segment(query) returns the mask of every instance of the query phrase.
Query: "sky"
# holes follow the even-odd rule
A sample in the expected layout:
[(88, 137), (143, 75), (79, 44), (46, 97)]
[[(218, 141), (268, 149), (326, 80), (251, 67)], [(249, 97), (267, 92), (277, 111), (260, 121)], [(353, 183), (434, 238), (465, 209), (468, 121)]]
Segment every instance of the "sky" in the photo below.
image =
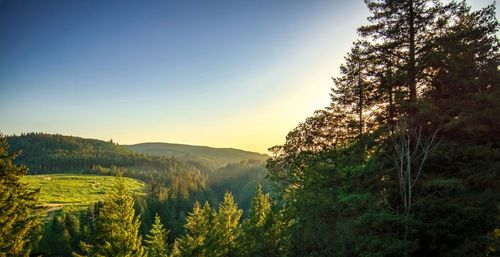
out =
[[(0, 1), (0, 132), (8, 135), (26, 132), (46, 132), (116, 141), (121, 144), (131, 144), (143, 142), (164, 142), (237, 148), (265, 153), (269, 147), (283, 143), (287, 133), (315, 111), (328, 105), (333, 76), (337, 76), (339, 67), (357, 36), (356, 28), (367, 23), (368, 10), (362, 1), (319, 0), (187, 1), (109, 1), (91, 0), (81, 1), (64, 0)], [(493, 1), (476, 0), (469, 3), (476, 9), (485, 6)]]

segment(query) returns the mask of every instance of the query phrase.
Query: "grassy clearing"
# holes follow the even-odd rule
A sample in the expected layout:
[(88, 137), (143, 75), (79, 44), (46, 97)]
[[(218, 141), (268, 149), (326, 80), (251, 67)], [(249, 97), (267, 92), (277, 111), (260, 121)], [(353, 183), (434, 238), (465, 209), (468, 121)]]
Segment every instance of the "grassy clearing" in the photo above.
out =
[[(42, 175), (30, 175), (23, 178), (23, 181), (28, 183), (30, 188), (41, 188), (40, 199), (41, 204), (49, 208), (49, 210), (64, 208), (78, 209), (85, 208), (92, 203), (104, 198), (112, 189), (114, 182), (117, 178), (112, 176), (86, 175), (59, 174), (46, 174)], [(144, 193), (145, 186), (143, 182), (129, 178), (124, 178), (129, 189), (136, 194), (140, 195)]]

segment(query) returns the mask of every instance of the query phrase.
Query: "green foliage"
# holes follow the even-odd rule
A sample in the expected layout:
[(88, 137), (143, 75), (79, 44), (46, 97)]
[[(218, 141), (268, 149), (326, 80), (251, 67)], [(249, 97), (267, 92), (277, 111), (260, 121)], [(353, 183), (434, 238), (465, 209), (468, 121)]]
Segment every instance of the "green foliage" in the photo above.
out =
[(402, 218), (392, 213), (388, 206), (384, 203), (382, 198), (372, 195), (375, 183), (380, 183), (374, 176), (378, 176), (377, 171), (379, 167), (376, 160), (368, 160), (360, 163), (358, 146), (354, 145), (348, 148), (343, 148), (319, 154), (314, 154), (297, 159), (301, 163), (296, 163), (291, 174), (298, 174), (288, 181), (282, 194), (285, 219), (289, 220), (291, 227), (286, 231), (290, 237), (289, 251), (300, 256), (380, 256), (389, 256), (398, 253), (408, 243), (401, 239), (396, 231), (402, 225)]
[(163, 257), (168, 256), (167, 245), (167, 239), (169, 232), (164, 227), (161, 222), (160, 217), (156, 213), (155, 219), (150, 231), (146, 236), (145, 242), (147, 255), (149, 257)]
[[(223, 200), (225, 192), (229, 191), (233, 193), (235, 199), (239, 206), (246, 210), (250, 207), (250, 202), (255, 190), (256, 185), (259, 181), (263, 181), (263, 188), (267, 191), (271, 190), (265, 177), (267, 171), (266, 170), (263, 163), (259, 161), (246, 161), (237, 163), (230, 164), (207, 173), (207, 182), (206, 186), (203, 190), (192, 192), (187, 197), (179, 196), (170, 196), (174, 191), (169, 187), (162, 187), (162, 190), (158, 193), (152, 189), (151, 199), (144, 201), (139, 201), (138, 204), (144, 215), (142, 215), (144, 227), (148, 228), (151, 224), (156, 212), (159, 214), (164, 224), (170, 229), (174, 238), (184, 233), (184, 227), (186, 215), (191, 209), (195, 201), (203, 202), (208, 201), (211, 205), (215, 205), (219, 202)], [(179, 184), (191, 182), (180, 177)]]
[(219, 204), (219, 209), (217, 214), (215, 217), (215, 222), (212, 234), (215, 233), (214, 252), (215, 256), (222, 257), (228, 257), (235, 256), (237, 251), (238, 244), (237, 244), (241, 233), (240, 222), (242, 211), (243, 210), (239, 209), (231, 193), (227, 192), (224, 197), (223, 202)]
[[(264, 193), (262, 190), (262, 186), (259, 184), (254, 195), (249, 213), (250, 213), (248, 217), (245, 221), (244, 226), (250, 229), (258, 229), (264, 227), (266, 223), (271, 212), (271, 201), (269, 195)], [(254, 233), (257, 234), (259, 233)]]
[[(341, 69), (341, 76), (334, 79), (331, 107), (317, 112), (289, 133), (284, 144), (270, 149), (274, 155), (268, 162), (269, 176), (275, 185), (285, 224), (286, 234), (291, 242), (287, 249), (289, 256), (476, 256), (497, 254), (492, 233), (498, 228), (499, 200), (500, 134), (497, 114), (500, 110), (499, 69), (499, 42), (496, 36), (499, 28), (493, 5), (473, 13), (464, 1), (443, 4), (439, 1), (423, 0), (388, 1), (368, 0), (367, 5), (372, 14), (369, 18), (370, 24), (359, 29), (362, 39), (356, 42)], [(409, 161), (405, 169), (409, 171), (406, 180), (400, 176), (393, 161), (396, 123), (408, 123), (408, 129), (400, 132), (408, 138), (420, 132), (419, 141), (412, 137), (409, 160), (416, 160), (425, 154), (429, 154), (424, 166)], [(433, 137), (436, 132), (439, 139), (438, 147), (430, 154), (418, 144)], [(400, 185), (410, 180), (411, 196), (403, 192)]]
[[(137, 211), (144, 211), (146, 215), (141, 216), (143, 224), (141, 231), (145, 234), (151, 225), (154, 217), (154, 213), (159, 213), (162, 219), (171, 230), (174, 236), (180, 235), (186, 214), (190, 209), (195, 200), (206, 200), (205, 192), (207, 175), (202, 173), (197, 166), (173, 158), (151, 157), (138, 154), (110, 142), (68, 136), (30, 133), (7, 138), (15, 145), (15, 149), (23, 150), (22, 159), (17, 162), (34, 168), (31, 173), (89, 173), (104, 175), (115, 175), (120, 171), (126, 176), (144, 181), (148, 186), (147, 199), (138, 199)], [(68, 181), (59, 181), (62, 183), (53, 183), (40, 179), (36, 183), (43, 183), (42, 187), (43, 201), (51, 205), (51, 210), (65, 206), (70, 206), (74, 209), (80, 209), (87, 204), (101, 198), (111, 183), (103, 176), (102, 182), (96, 176), (96, 180), (87, 182), (93, 184), (85, 184), (76, 177), (68, 177)], [(85, 200), (87, 193), (92, 196)], [(54, 179), (56, 175), (51, 174), (50, 178)], [(94, 192), (100, 194), (94, 196)], [(218, 200), (214, 196), (214, 201)]]
[(97, 214), (97, 220), (95, 224), (95, 232), (93, 241), (89, 243), (82, 242), (82, 247), (87, 256), (119, 256), (124, 257), (145, 256), (144, 250), (142, 244), (142, 238), (139, 234), (140, 219), (135, 214), (134, 205), (134, 201), (129, 191), (126, 186), (124, 179), (120, 176), (115, 182), (114, 186), (114, 190), (104, 201)]
[(39, 254), (43, 251), (44, 256), (71, 256), (74, 248), (78, 246), (79, 240), (83, 240), (80, 236), (80, 224), (78, 218), (65, 212), (52, 213), (52, 217), (49, 222), (45, 222), (43, 229), (43, 237), (35, 249), (33, 254)]
[(209, 199), (213, 204), (223, 200), (224, 196), (227, 191), (231, 192), (238, 203), (239, 206), (246, 210), (250, 208), (250, 203), (256, 187), (258, 183), (262, 184), (265, 191), (269, 191), (270, 188), (265, 177), (267, 173), (264, 162), (259, 161), (244, 161), (236, 163), (232, 163), (217, 169), (210, 173), (209, 173), (207, 181), (207, 191), (213, 194), (213, 199)]
[(415, 215), (421, 222), (417, 228), (417, 237), (422, 243), (416, 254), (425, 252), (440, 256), (476, 256), (483, 255), (491, 242), (484, 236), (498, 227), (500, 192), (498, 187), (500, 180), (498, 175), (500, 150), (491, 144), (478, 144), (474, 145), (454, 142), (447, 142), (441, 144), (428, 164), (428, 175), (422, 183), (419, 193), (422, 200), (417, 202)]
[[(50, 172), (63, 173), (91, 173), (103, 175), (116, 175), (118, 171), (123, 171), (125, 176), (142, 180), (148, 185), (149, 190), (148, 199), (137, 199), (137, 210), (143, 213), (141, 231), (145, 234), (153, 222), (154, 214), (158, 213), (166, 226), (171, 229), (173, 237), (180, 235), (183, 231), (186, 213), (190, 210), (195, 201), (208, 201), (212, 204), (216, 204), (223, 199), (224, 193), (229, 190), (233, 192), (238, 203), (246, 209), (249, 208), (251, 198), (257, 181), (261, 181), (266, 185), (264, 176), (266, 172), (262, 161), (242, 161), (215, 169), (211, 164), (204, 165), (193, 161), (186, 162), (175, 158), (146, 156), (135, 153), (119, 145), (104, 141), (67, 136), (29, 133), (18, 136), (12, 136), (7, 139), (14, 144), (15, 148), (23, 151), (22, 159), (17, 162), (34, 168), (31, 173), (46, 173)], [(42, 187), (42, 202), (51, 205), (51, 210), (65, 206), (76, 206), (76, 210), (104, 196), (104, 192), (98, 192), (102, 186), (107, 187), (112, 184), (105, 181), (100, 182), (97, 178), (91, 185), (79, 184), (80, 180), (70, 176), (66, 182), (52, 183), (49, 179), (45, 180), (41, 178), (35, 182)], [(238, 161), (242, 158), (258, 157), (262, 160), (263, 156), (233, 149), (215, 149), (199, 147), (186, 147), (183, 151), (193, 151), (190, 155), (203, 154), (212, 154), (221, 158), (226, 156)], [(54, 180), (57, 176), (50, 174), (50, 178)], [(93, 195), (85, 201), (86, 194)], [(101, 194), (94, 197), (93, 191)]]
[(239, 237), (241, 232), (240, 227), (240, 219), (243, 212), (237, 206), (231, 193), (226, 193), (223, 202), (220, 203), (218, 212), (213, 211), (207, 201), (202, 208), (198, 202), (196, 202), (191, 213), (187, 217), (185, 226), (186, 234), (176, 239), (173, 251), (173, 256), (237, 256), (239, 244), (238, 246)]
[[(32, 167), (31, 173), (90, 173), (102, 175), (116, 175), (118, 171), (122, 171), (125, 176), (142, 180), (148, 185), (149, 190), (148, 199), (138, 200), (138, 211), (142, 211), (147, 215), (142, 215), (142, 226), (141, 231), (145, 234), (152, 223), (155, 213), (159, 214), (166, 226), (170, 228), (174, 237), (182, 233), (185, 217), (195, 201), (208, 201), (212, 204), (216, 204), (223, 199), (224, 193), (229, 190), (233, 192), (238, 203), (245, 209), (249, 208), (250, 202), (257, 181), (261, 181), (267, 190), (265, 178), (266, 171), (263, 162), (258, 160), (232, 163), (216, 169), (210, 164), (205, 165), (192, 161), (187, 162), (171, 157), (157, 157), (140, 155), (111, 142), (67, 136), (38, 133), (31, 133), (8, 137), (9, 141), (13, 143), (15, 149), (20, 149), (23, 153), (17, 162)], [(94, 185), (80, 186), (78, 180), (70, 181), (72, 177), (67, 180), (67, 185), (75, 183), (74, 187), (66, 187), (65, 183), (60, 184), (43, 183), (42, 194), (43, 202), (57, 202), (51, 204), (53, 208), (59, 208), (59, 204), (72, 205), (74, 200), (80, 209), (86, 203), (79, 204), (78, 194), (88, 192), (109, 184), (96, 181)], [(200, 147), (182, 147), (181, 151), (193, 151), (186, 155), (209, 154), (230, 160), (241, 160), (241, 158), (255, 158), (261, 160), (266, 156), (233, 149), (215, 149)], [(90, 203), (97, 198), (89, 198)], [(51, 174), (50, 178), (56, 177)]]
[(140, 160), (146, 161), (144, 158), (128, 150), (113, 143), (92, 139), (85, 139), (77, 137), (47, 134), (41, 133), (29, 133), (18, 136), (7, 137), (9, 142), (14, 150), (22, 150), (17, 162), (25, 165), (30, 168), (32, 174), (46, 172), (59, 173), (57, 172), (90, 170), (95, 165), (100, 165), (106, 167), (113, 165), (118, 166), (130, 166)]
[(176, 257), (187, 256), (199, 257), (204, 256), (212, 256), (213, 252), (213, 239), (214, 239), (212, 230), (214, 229), (215, 215), (207, 201), (202, 208), (198, 202), (195, 202), (193, 209), (186, 218), (186, 224), (184, 225), (186, 232), (186, 234), (176, 239), (175, 243), (174, 243), (172, 256)]
[(21, 181), (22, 177), (28, 173), (28, 169), (23, 166), (14, 165), (15, 154), (9, 154), (7, 141), (4, 136), (0, 134), (0, 256), (29, 256), (31, 250), (33, 245), (39, 238), (38, 233), (40, 223), (37, 205), (38, 205), (38, 190), (30, 190), (26, 184)]
[(271, 200), (269, 195), (264, 193), (260, 184), (259, 184), (254, 195), (249, 211), (249, 215), (244, 221), (242, 225), (242, 235), (240, 239), (239, 251), (241, 256), (277, 256), (276, 246), (274, 244), (272, 231), (273, 227), (272, 228), (273, 222)]
[(67, 136), (38, 133), (30, 133), (17, 136), (12, 136), (8, 138), (14, 149), (23, 151), (16, 163), (27, 165), (31, 170), (31, 174), (44, 173), (91, 173), (103, 175), (116, 175), (120, 171), (126, 176), (142, 180), (151, 185), (152, 192), (158, 196), (168, 188), (170, 197), (180, 197), (187, 198), (190, 193), (202, 190), (205, 186), (206, 177), (194, 166), (173, 158), (152, 157), (139, 154), (111, 142)]

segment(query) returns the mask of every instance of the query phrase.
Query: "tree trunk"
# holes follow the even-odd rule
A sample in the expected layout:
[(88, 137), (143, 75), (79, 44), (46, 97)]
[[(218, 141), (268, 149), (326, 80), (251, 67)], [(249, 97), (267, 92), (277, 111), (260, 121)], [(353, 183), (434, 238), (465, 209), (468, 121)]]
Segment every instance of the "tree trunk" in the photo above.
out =
[(414, 4), (413, 0), (408, 0), (408, 25), (409, 29), (408, 33), (409, 45), (409, 54), (407, 71), (408, 75), (409, 100), (409, 109), (410, 123), (411, 121), (410, 127), (413, 128), (412, 123), (413, 125), (416, 113), (417, 96), (416, 87), (416, 65), (415, 36), (416, 32), (415, 27), (415, 21)]
[(365, 156), (365, 142), (363, 137), (364, 129), (364, 120), (363, 116), (364, 102), (364, 85), (361, 76), (361, 64), (358, 64), (358, 85), (359, 93), (358, 91), (359, 97), (358, 109), (359, 121), (359, 129), (360, 149), (360, 160), (364, 162)]
[(364, 88), (363, 83), (361, 77), (361, 65), (359, 65), (358, 70), (358, 85), (359, 93), (358, 91), (359, 97), (359, 101), (358, 105), (359, 111), (358, 113), (359, 117), (359, 133), (360, 139), (363, 135), (364, 121), (363, 117), (364, 99), (363, 94), (364, 96)]

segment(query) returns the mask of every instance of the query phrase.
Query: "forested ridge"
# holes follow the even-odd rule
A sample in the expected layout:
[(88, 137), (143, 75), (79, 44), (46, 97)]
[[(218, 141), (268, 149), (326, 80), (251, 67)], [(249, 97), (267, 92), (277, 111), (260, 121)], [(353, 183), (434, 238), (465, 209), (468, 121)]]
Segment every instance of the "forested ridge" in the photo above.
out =
[[(358, 28), (359, 38), (346, 56), (338, 77), (333, 78), (330, 106), (316, 112), (289, 132), (284, 143), (271, 148), (266, 172), (259, 161), (244, 161), (215, 169), (200, 163), (135, 154), (125, 150), (118, 156), (134, 156), (119, 165), (104, 163), (76, 164), (91, 172), (109, 173), (145, 179), (151, 188), (147, 197), (134, 199), (120, 178), (116, 182), (114, 193), (80, 213), (60, 212), (41, 227), (35, 192), (19, 182), (17, 178), (27, 174), (27, 169), (14, 163), (15, 156), (7, 153), (7, 140), (1, 139), (0, 184), (0, 212), (0, 251), (6, 256), (26, 256), (30, 253), (48, 256), (365, 256), (498, 256), (500, 252), (500, 134), (499, 41), (497, 35), (499, 28), (494, 4), (473, 12), (465, 1), (406, 0), (402, 1), (365, 0), (371, 14), (366, 25)], [(245, 208), (234, 196), (249, 199), (249, 191), (253, 195)]]

